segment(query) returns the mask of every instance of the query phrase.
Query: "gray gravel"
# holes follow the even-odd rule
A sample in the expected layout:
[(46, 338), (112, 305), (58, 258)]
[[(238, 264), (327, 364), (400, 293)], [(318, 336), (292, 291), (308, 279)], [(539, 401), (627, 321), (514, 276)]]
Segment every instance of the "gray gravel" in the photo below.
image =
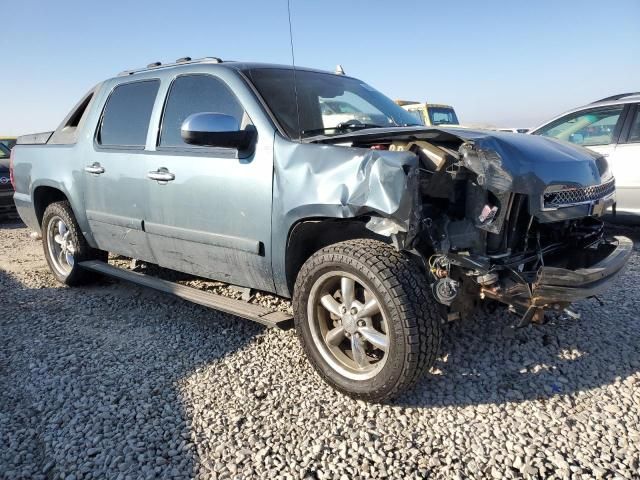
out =
[(413, 391), (389, 405), (370, 405), (349, 399), (326, 386), (308, 365), (292, 331), (268, 330), (254, 324), (152, 292), (106, 280), (98, 286), (71, 289), (57, 285), (46, 267), (39, 242), (29, 238), (27, 229), (3, 223), (0, 227), (0, 286), (5, 312), (0, 321), (0, 476), (7, 478), (333, 478), (639, 478), (640, 472), (640, 299), (636, 290), (640, 279), (640, 255), (635, 252), (630, 267), (601, 305), (591, 300), (576, 305), (582, 319), (553, 318), (546, 326), (529, 327), (509, 336), (503, 331), (510, 317), (500, 313), (446, 326), (441, 358)]

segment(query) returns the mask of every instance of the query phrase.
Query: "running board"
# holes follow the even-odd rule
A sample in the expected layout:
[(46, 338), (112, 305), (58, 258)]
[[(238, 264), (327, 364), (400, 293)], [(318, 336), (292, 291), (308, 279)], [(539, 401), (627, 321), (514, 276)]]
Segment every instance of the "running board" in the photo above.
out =
[(293, 317), (283, 312), (277, 311), (271, 311), (263, 307), (243, 301), (205, 292), (197, 289), (136, 272), (116, 267), (102, 261), (86, 261), (78, 263), (82, 268), (164, 292), (197, 304), (260, 323), (268, 327), (275, 327), (286, 328), (290, 326)]

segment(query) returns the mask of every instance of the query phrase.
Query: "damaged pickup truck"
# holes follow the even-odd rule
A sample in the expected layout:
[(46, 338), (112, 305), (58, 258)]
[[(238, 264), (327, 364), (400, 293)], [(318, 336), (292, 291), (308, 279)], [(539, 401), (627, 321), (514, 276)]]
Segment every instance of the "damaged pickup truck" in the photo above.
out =
[[(380, 401), (401, 393), (431, 366), (437, 356), (443, 320), (470, 316), (483, 302), (502, 303), (513, 312), (516, 326), (542, 320), (546, 310), (563, 311), (574, 301), (599, 295), (624, 268), (633, 246), (626, 237), (606, 237), (600, 217), (614, 201), (615, 184), (605, 158), (588, 150), (548, 138), (506, 133), (415, 126), (415, 117), (366, 84), (348, 76), (285, 66), (184, 58), (174, 63), (127, 71), (96, 86), (76, 106), (56, 131), (20, 138), (11, 159), (17, 209), (28, 227), (42, 231), (45, 256), (55, 277), (70, 286), (90, 281), (95, 272), (113, 275), (270, 325), (291, 317), (238, 301), (233, 301), (108, 265), (108, 251), (174, 270), (292, 298), (296, 331), (313, 367), (334, 387), (357, 398)], [(347, 117), (337, 124), (325, 113), (327, 103), (338, 105)]]

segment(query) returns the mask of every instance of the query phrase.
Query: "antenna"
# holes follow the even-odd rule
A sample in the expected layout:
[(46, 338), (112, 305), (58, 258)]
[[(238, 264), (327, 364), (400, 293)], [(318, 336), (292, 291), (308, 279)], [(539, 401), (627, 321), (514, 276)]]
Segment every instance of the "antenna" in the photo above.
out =
[(293, 72), (294, 94), (296, 106), (297, 121), (298, 125), (299, 140), (301, 140), (302, 131), (301, 128), (299, 107), (297, 87), (297, 83), (295, 61), (294, 49), (292, 29), (290, 0), (287, 0), (288, 19), (289, 25), (290, 42), (292, 62)]

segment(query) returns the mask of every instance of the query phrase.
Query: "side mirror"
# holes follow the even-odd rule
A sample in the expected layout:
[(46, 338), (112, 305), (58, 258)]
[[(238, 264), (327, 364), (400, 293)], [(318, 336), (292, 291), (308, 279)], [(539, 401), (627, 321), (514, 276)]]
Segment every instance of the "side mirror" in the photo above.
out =
[(204, 112), (191, 115), (185, 119), (181, 126), (181, 137), (187, 144), (212, 147), (233, 148), (240, 150), (244, 150), (250, 147), (253, 142), (255, 135), (255, 130), (241, 130), (238, 122), (234, 117), (224, 114), (208, 112)]

